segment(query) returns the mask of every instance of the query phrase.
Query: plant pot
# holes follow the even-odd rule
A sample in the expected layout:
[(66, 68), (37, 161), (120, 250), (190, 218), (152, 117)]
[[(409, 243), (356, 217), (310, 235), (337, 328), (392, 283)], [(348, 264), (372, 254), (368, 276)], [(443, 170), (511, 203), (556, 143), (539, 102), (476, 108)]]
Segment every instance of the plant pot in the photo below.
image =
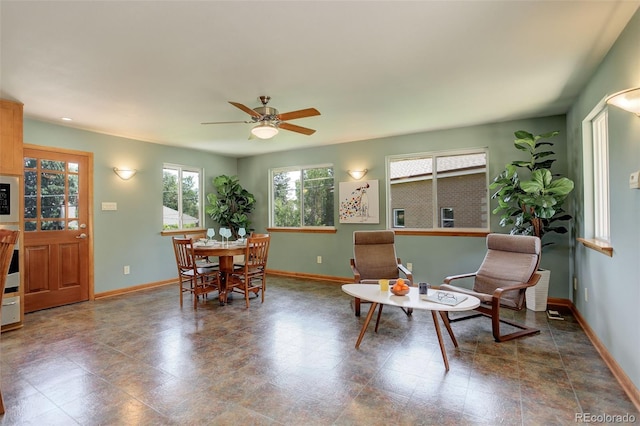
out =
[(550, 277), (550, 270), (538, 269), (538, 272), (541, 276), (538, 282), (535, 286), (526, 289), (526, 303), (527, 309), (534, 311), (546, 311), (547, 307), (548, 292)]

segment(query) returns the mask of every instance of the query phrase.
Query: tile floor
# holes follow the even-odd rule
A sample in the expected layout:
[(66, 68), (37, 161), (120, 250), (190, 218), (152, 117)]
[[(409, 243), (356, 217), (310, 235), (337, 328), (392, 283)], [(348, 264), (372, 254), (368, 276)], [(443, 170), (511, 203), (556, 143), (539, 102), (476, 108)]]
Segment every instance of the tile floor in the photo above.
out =
[(516, 316), (542, 328), (542, 334), (498, 344), (491, 339), (489, 319), (482, 318), (452, 324), (461, 348), (456, 350), (445, 335), (452, 370), (445, 372), (429, 312), (416, 311), (409, 320), (400, 309), (385, 308), (379, 333), (375, 334), (372, 325), (358, 351), (353, 347), (364, 317), (354, 317), (349, 300), (337, 284), (270, 276), (264, 305), (255, 299), (247, 311), (241, 299), (222, 307), (212, 298), (194, 311), (188, 302), (180, 310), (176, 285), (28, 314), (23, 329), (2, 334), (0, 341), (2, 389), (7, 410), (0, 423), (15, 425), (264, 425), (357, 425), (482, 424), (533, 425), (574, 424), (575, 413), (622, 415), (629, 413), (640, 421), (638, 413), (573, 318), (565, 311), (565, 321), (548, 321), (544, 313), (525, 312)]

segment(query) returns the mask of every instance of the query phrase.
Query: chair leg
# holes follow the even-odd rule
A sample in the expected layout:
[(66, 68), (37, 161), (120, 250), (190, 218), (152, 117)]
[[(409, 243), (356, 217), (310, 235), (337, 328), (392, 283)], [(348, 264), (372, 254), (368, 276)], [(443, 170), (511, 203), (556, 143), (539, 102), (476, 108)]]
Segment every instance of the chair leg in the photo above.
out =
[(355, 316), (358, 317), (360, 316), (361, 310), (361, 301), (359, 298), (355, 298), (354, 302)]
[(244, 287), (245, 303), (246, 301), (246, 308), (249, 308), (249, 286), (250, 280), (245, 280)]
[(1, 390), (0, 392), (0, 414), (4, 414), (5, 412), (5, 408), (3, 399)]

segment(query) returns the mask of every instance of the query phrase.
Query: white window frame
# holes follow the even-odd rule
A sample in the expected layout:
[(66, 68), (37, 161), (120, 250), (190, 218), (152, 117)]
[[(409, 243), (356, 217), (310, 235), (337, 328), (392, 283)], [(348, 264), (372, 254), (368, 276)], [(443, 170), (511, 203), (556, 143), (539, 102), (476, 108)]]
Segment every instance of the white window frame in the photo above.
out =
[[(401, 208), (394, 208), (393, 211), (393, 227), (396, 228), (403, 228), (405, 227), (404, 223), (404, 219), (405, 209)], [(402, 224), (399, 223), (399, 218), (401, 214), (402, 216)]]
[(602, 99), (582, 122), (583, 138), (583, 164), (584, 198), (584, 230), (586, 238), (599, 240), (610, 244), (610, 196), (608, 122), (608, 113), (606, 99)]
[[(405, 159), (431, 157), (433, 162), (432, 172), (433, 196), (433, 204), (432, 208), (433, 218), (432, 223), (434, 224), (433, 228), (416, 228), (415, 231), (427, 233), (431, 231), (459, 232), (461, 229), (445, 228), (440, 226), (439, 213), (437, 195), (438, 192), (437, 185), (438, 176), (436, 164), (438, 158), (452, 156), (478, 154), (484, 154), (486, 161), (484, 167), (486, 193), (482, 195), (484, 205), (482, 213), (482, 220), (486, 223), (486, 227), (476, 228), (464, 228), (470, 231), (486, 232), (490, 230), (490, 219), (487, 212), (491, 212), (490, 205), (490, 192), (489, 185), (490, 181), (489, 170), (490, 161), (489, 156), (489, 149), (486, 147), (478, 147), (458, 150), (432, 151), (385, 156), (386, 166), (386, 195), (387, 229), (394, 229), (394, 220), (391, 207), (392, 203), (391, 180), (391, 162)], [(406, 223), (406, 214), (405, 216), (405, 225)]]
[[(204, 169), (196, 167), (172, 163), (163, 163), (162, 176), (164, 176), (164, 169), (170, 169), (178, 171), (178, 228), (176, 229), (171, 228), (166, 230), (183, 230), (204, 229), (205, 225), (204, 224), (205, 219), (204, 210), (204, 184), (205, 180)], [(182, 177), (183, 171), (194, 173), (198, 173), (198, 197), (199, 209), (198, 226), (191, 228), (185, 228), (182, 222), (183, 217), (182, 208)], [(163, 231), (165, 226), (163, 215), (162, 222)], [(164, 201), (161, 206), (164, 208)]]
[[(442, 207), (440, 210), (441, 228), (454, 228), (455, 226), (455, 215), (454, 217), (450, 218), (445, 218), (445, 211), (450, 211), (452, 215), (453, 216), (454, 214), (454, 208), (450, 207)], [(451, 222), (452, 226), (448, 226), (444, 225)]]
[[(334, 177), (334, 188), (335, 186), (335, 169), (333, 163), (325, 163), (319, 164), (297, 166), (289, 166), (269, 169), (269, 179), (268, 183), (269, 187), (269, 228), (290, 228), (311, 229), (309, 228), (335, 229), (335, 207), (334, 210), (334, 225), (318, 226), (306, 226), (301, 223), (297, 226), (289, 227), (276, 226), (275, 222), (274, 201), (274, 189), (273, 184), (274, 174), (285, 172), (302, 172), (303, 170), (325, 168), (329, 168), (333, 169)], [(304, 196), (299, 202), (301, 222), (304, 218)], [(304, 182), (302, 182), (303, 188), (304, 191)], [(335, 204), (335, 194), (334, 196), (334, 206)]]

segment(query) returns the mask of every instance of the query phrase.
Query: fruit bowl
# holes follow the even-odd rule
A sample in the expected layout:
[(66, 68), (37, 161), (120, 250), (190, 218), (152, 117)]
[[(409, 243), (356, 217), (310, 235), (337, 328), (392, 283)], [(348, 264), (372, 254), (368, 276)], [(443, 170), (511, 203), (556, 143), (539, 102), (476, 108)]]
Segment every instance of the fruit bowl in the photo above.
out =
[(403, 290), (398, 291), (394, 291), (392, 287), (390, 290), (394, 295), (401, 296), (407, 295), (410, 291), (408, 288)]
[(394, 281), (390, 281), (389, 286), (390, 284), (390, 291), (395, 295), (399, 296), (403, 296), (409, 293), (410, 289), (409, 287), (410, 283), (410, 281), (402, 279), (399, 279)]

